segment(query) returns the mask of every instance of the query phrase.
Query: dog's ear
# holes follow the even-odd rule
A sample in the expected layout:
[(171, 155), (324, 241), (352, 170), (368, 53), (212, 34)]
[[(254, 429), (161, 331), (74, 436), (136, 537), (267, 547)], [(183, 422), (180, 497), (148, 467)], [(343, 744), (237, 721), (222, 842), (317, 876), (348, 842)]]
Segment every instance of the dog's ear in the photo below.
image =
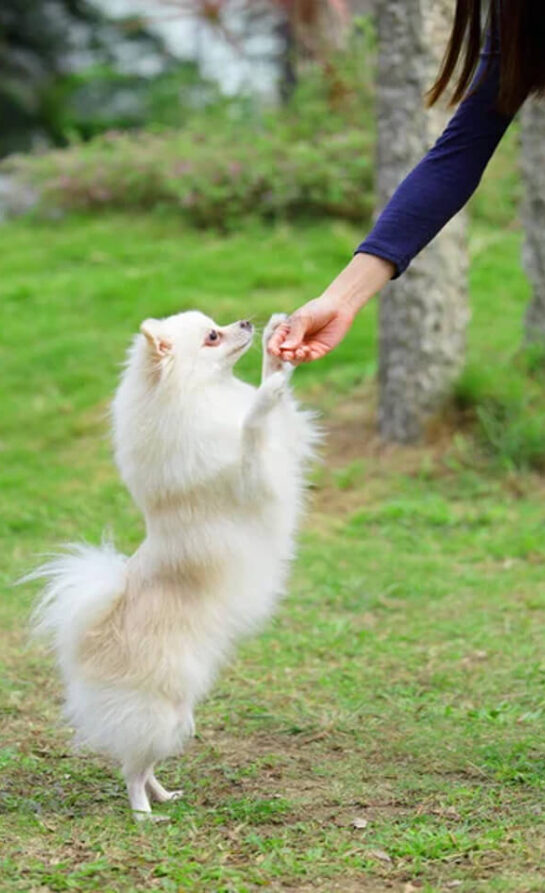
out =
[(172, 340), (165, 335), (161, 330), (162, 326), (160, 321), (155, 319), (148, 319), (143, 322), (140, 327), (140, 331), (145, 337), (147, 342), (153, 353), (158, 359), (162, 359), (171, 353), (173, 345)]

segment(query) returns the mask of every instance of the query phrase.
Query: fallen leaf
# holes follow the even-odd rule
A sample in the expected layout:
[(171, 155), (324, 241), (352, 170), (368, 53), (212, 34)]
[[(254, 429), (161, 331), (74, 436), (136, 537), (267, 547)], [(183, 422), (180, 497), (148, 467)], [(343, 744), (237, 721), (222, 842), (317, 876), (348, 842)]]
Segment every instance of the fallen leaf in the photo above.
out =
[(475, 663), (485, 661), (489, 658), (487, 651), (477, 650), (465, 656), (461, 661), (462, 665), (466, 666), (470, 666)]
[(383, 850), (377, 849), (367, 850), (367, 856), (374, 859), (390, 864), (391, 864), (392, 860), (390, 856)]
[(447, 807), (439, 807), (431, 810), (431, 814), (446, 818), (458, 821), (462, 818), (454, 806), (449, 806)]

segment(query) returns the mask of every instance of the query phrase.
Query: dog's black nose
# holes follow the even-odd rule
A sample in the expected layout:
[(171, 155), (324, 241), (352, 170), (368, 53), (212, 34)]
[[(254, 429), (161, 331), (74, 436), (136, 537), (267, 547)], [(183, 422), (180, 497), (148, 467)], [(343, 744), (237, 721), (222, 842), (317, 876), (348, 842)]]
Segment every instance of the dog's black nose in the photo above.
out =
[(251, 322), (248, 320), (241, 320), (239, 324), (242, 329), (249, 331), (251, 331), (253, 327)]

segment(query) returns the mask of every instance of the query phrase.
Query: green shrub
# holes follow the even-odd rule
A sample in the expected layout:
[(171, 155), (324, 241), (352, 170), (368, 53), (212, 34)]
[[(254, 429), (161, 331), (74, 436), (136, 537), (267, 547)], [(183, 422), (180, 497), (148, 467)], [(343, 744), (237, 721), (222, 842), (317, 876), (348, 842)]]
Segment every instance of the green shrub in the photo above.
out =
[[(0, 157), (15, 151), (24, 151), (37, 144), (64, 145), (72, 132), (82, 136), (96, 132), (106, 121), (119, 120), (128, 123), (141, 123), (143, 114), (152, 112), (154, 92), (181, 67), (160, 37), (151, 32), (139, 16), (111, 17), (106, 2), (100, 5), (89, 0), (3, 0), (0, 6)], [(155, 74), (139, 72), (142, 57), (152, 63)]]
[(206, 109), (219, 106), (221, 99), (218, 87), (200, 76), (196, 63), (170, 60), (157, 75), (150, 77), (118, 70), (111, 64), (96, 64), (80, 71), (67, 74), (60, 78), (50, 92), (56, 111), (57, 144), (64, 146), (71, 141), (85, 141), (111, 130), (121, 131), (147, 127), (181, 127), (193, 113), (196, 105)]
[(108, 134), (85, 144), (30, 159), (13, 159), (9, 167), (23, 179), (38, 187), (42, 197), (42, 205), (66, 209), (110, 208), (141, 209), (167, 205), (176, 208), (188, 222), (201, 226), (228, 228), (243, 216), (252, 215), (267, 219), (308, 215), (327, 215), (352, 220), (363, 220), (372, 208), (372, 168), (368, 142), (363, 134), (351, 132), (336, 136), (327, 135), (315, 143), (304, 141), (289, 142), (277, 134), (265, 132), (229, 141), (221, 135), (192, 134), (172, 132), (167, 134)]
[(486, 453), (506, 468), (545, 470), (545, 405), (542, 383), (534, 371), (537, 354), (532, 348), (521, 352), (519, 356), (503, 370), (498, 367), (490, 368), (468, 365), (454, 392), (457, 408), (476, 423), (477, 438)]

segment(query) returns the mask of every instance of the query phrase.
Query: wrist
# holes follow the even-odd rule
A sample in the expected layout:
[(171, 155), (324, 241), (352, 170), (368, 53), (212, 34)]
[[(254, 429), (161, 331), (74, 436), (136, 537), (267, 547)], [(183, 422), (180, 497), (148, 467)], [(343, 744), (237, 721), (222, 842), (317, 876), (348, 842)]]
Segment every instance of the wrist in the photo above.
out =
[(339, 275), (324, 292), (322, 297), (329, 299), (342, 311), (355, 316), (360, 309), (379, 291), (391, 280), (395, 273), (395, 266), (391, 262), (377, 256), (363, 253), (357, 253)]

